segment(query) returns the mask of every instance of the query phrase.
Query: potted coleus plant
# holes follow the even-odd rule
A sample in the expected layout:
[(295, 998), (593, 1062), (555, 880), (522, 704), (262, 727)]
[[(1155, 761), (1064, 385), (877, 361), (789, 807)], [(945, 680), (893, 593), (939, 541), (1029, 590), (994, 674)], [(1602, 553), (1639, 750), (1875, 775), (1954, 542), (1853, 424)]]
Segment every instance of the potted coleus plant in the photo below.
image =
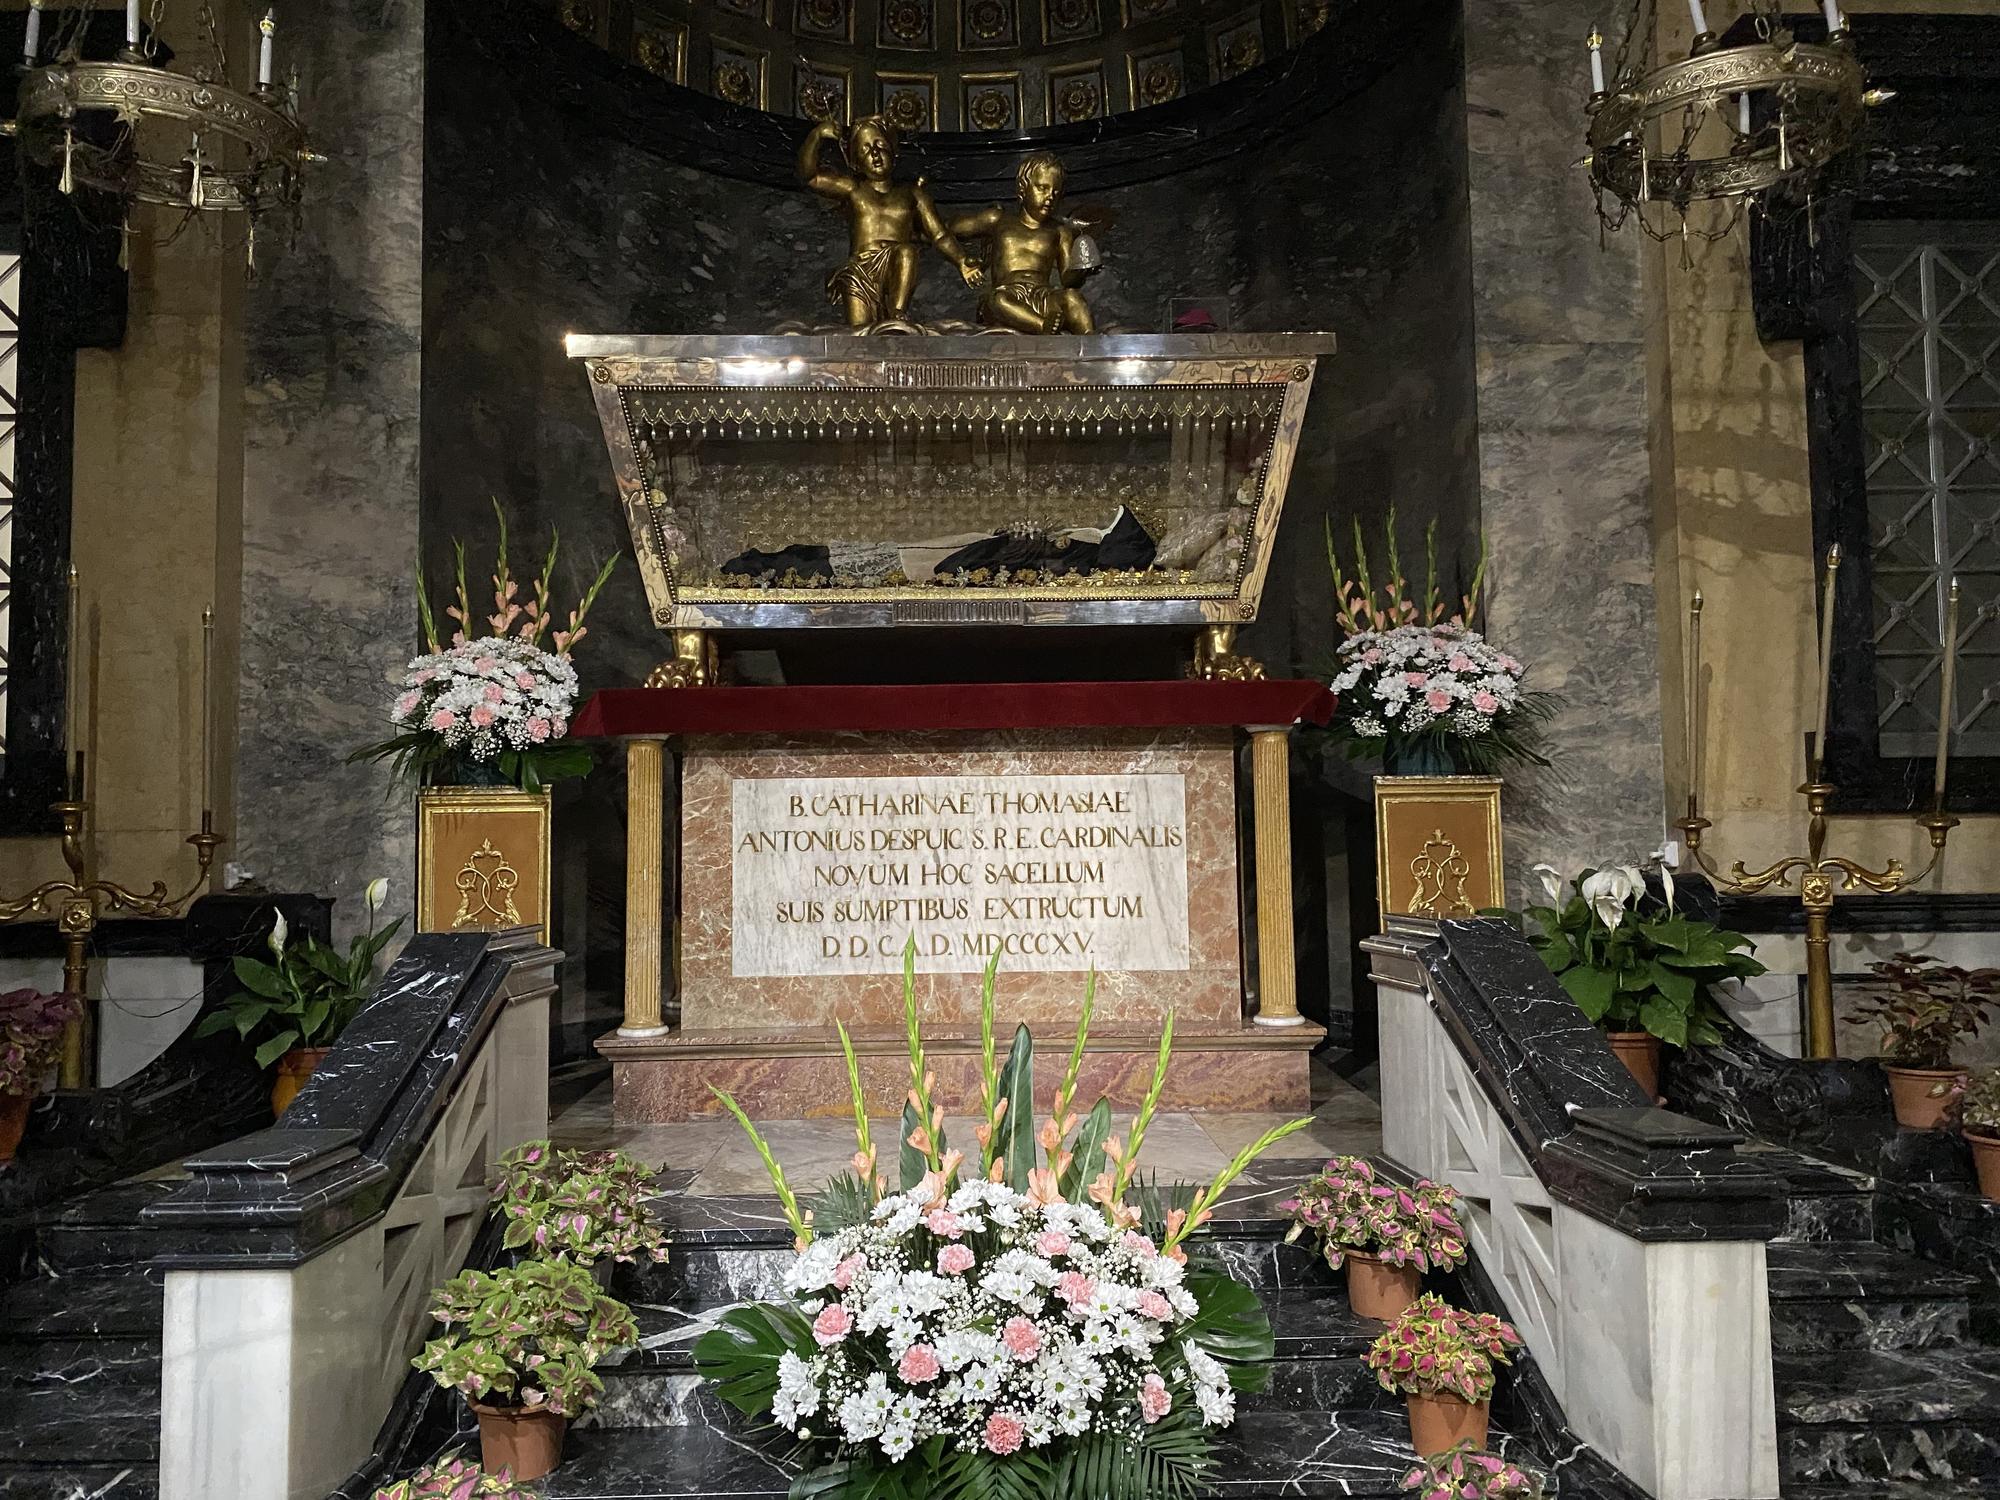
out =
[(442, 632), (421, 572), (416, 589), (425, 652), (410, 661), (388, 715), (394, 734), (349, 756), (350, 761), (389, 761), (397, 778), (417, 787), (418, 855), (417, 930), (426, 932), (534, 925), (548, 931), (551, 783), (588, 774), (594, 761), (589, 746), (565, 739), (580, 687), (572, 653), (588, 632), (585, 619), (617, 563), (615, 556), (602, 566), (562, 625), (550, 600), (560, 541), (553, 531), (539, 574), (522, 599), (520, 582), (510, 572), (507, 524), (496, 500), (498, 543), (491, 583), (491, 613), (481, 617), (475, 610), (463, 543), (455, 543), (454, 599), (443, 612), (452, 629)]
[(1336, 1156), (1291, 1199), (1278, 1205), (1293, 1216), (1286, 1240), (1289, 1244), (1310, 1231), (1326, 1263), (1335, 1269), (1345, 1268), (1350, 1302), (1356, 1315), (1387, 1321), (1396, 1317), (1417, 1298), (1423, 1273), (1460, 1265), (1466, 1260), (1466, 1239), (1456, 1216), (1457, 1195), (1451, 1188), (1422, 1179), (1409, 1186), (1381, 1181), (1369, 1161), (1353, 1156)]
[(1958, 1099), (1958, 1111), (1963, 1133), (1971, 1148), (1980, 1189), (1987, 1198), (2000, 1201), (2000, 1067), (1982, 1071), (1969, 1080)]
[(1426, 581), (1421, 603), (1409, 596), (1402, 572), (1393, 509), (1387, 518), (1386, 575), (1378, 587), (1358, 519), (1354, 528), (1355, 574), (1343, 570), (1328, 522), (1327, 551), (1336, 591), (1336, 620), (1345, 634), (1329, 677), (1338, 701), (1330, 728), (1355, 757), (1380, 757), (1387, 775), (1495, 775), (1509, 763), (1549, 764), (1540, 749), (1541, 729), (1557, 708), (1556, 697), (1524, 688), (1525, 664), (1488, 642), (1475, 628), (1486, 562), (1483, 551), (1470, 588), (1452, 613), (1439, 588), (1435, 521), (1426, 530)]
[(1511, 1351), (1522, 1346), (1517, 1330), (1496, 1316), (1457, 1309), (1432, 1293), (1417, 1298), (1373, 1344), (1363, 1358), (1384, 1389), (1406, 1396), (1413, 1445), (1420, 1458), (1445, 1453), (1461, 1443), (1483, 1448), (1488, 1432), (1495, 1362), (1511, 1363)]
[(420, 1468), (414, 1475), (378, 1488), (371, 1500), (537, 1500), (536, 1493), (518, 1484), (507, 1470), (489, 1473), (460, 1457), (455, 1448)]
[(292, 943), (284, 913), (277, 912), (268, 942), (272, 963), (240, 955), (234, 960), (234, 973), (243, 987), (197, 1025), (196, 1036), (234, 1031), (243, 1041), (255, 1043), (254, 1057), (259, 1067), (275, 1069), (271, 1098), (274, 1113), (281, 1116), (373, 990), (375, 966), (383, 950), (403, 924), (400, 917), (378, 928), (373, 925), (388, 892), (388, 880), (376, 879), (364, 889), (369, 930), (354, 938), (345, 952), (309, 936)]
[(64, 1032), (82, 1013), (83, 997), (65, 993), (46, 993), (29, 987), (0, 993), (0, 1164), (12, 1162), (24, 1132), (33, 1099), (59, 1060)]
[(1661, 1045), (1679, 1048), (1714, 1044), (1719, 1038), (1714, 985), (1764, 974), (1747, 937), (1678, 911), (1671, 870), (1660, 867), (1661, 895), (1654, 895), (1636, 866), (1609, 866), (1586, 870), (1568, 883), (1548, 864), (1537, 867), (1549, 904), (1528, 906), (1513, 918), (1551, 971), (1588, 1018), (1603, 1029), (1612, 1048), (1650, 1098), (1658, 1098)]
[(548, 1257), (559, 1257), (605, 1268), (616, 1262), (664, 1262), (669, 1257), (665, 1236), (646, 1206), (654, 1174), (640, 1162), (617, 1150), (582, 1152), (556, 1149), (548, 1139), (528, 1142), (503, 1157), (490, 1212), (505, 1219), (503, 1248)]
[(1956, 1039), (1975, 1035), (1988, 1018), (1988, 1010), (2000, 993), (2000, 968), (1971, 970), (1941, 963), (1931, 956), (1900, 952), (1869, 967), (1881, 984), (1848, 1012), (1847, 1020), (1880, 1026), (1882, 1055), (1898, 1124), (1912, 1129), (1937, 1129), (1946, 1123), (1954, 1096), (1963, 1085), (1967, 1071), (1951, 1062)]
[(637, 1327), (626, 1305), (602, 1292), (588, 1268), (570, 1261), (533, 1259), (493, 1271), (467, 1270), (439, 1289), (431, 1312), (447, 1331), (428, 1343), (412, 1363), (443, 1385), (464, 1392), (479, 1422), (484, 1467), (508, 1470), (521, 1480), (539, 1479), (558, 1466), (567, 1421), (593, 1407), (603, 1390), (594, 1366), (613, 1350), (636, 1343)]
[(1543, 1500), (1545, 1489), (1541, 1478), (1495, 1454), (1481, 1451), (1477, 1445), (1462, 1443), (1444, 1453), (1429, 1456), (1402, 1478), (1402, 1490), (1413, 1493), (1417, 1500)]

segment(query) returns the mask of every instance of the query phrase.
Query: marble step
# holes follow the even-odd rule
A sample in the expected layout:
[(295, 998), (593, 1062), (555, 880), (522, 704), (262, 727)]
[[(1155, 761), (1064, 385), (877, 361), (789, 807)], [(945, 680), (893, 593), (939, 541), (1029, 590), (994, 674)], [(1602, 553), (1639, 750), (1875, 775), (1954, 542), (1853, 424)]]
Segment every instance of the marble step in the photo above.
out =
[(157, 1339), (51, 1338), (31, 1344), (0, 1346), (0, 1465), (20, 1461), (50, 1464), (105, 1464), (150, 1463), (158, 1459), (161, 1355)]
[(14, 1343), (56, 1336), (119, 1336), (159, 1338), (163, 1312), (163, 1273), (151, 1268), (135, 1268), (113, 1275), (41, 1275), (0, 1291), (0, 1343)]
[[(1323, 1500), (1336, 1496), (1388, 1496), (1400, 1494), (1400, 1481), (1414, 1460), (1407, 1439), (1407, 1418), (1400, 1408), (1329, 1412), (1247, 1411), (1217, 1442), (1217, 1478), (1208, 1493), (1237, 1500), (1284, 1496)], [(548, 1500), (777, 1500), (788, 1493), (790, 1478), (778, 1462), (782, 1441), (764, 1447), (747, 1435), (694, 1426), (680, 1429), (574, 1430), (562, 1466), (543, 1485)], [(1502, 1433), (1493, 1440), (1504, 1449), (1513, 1445)]]
[(47, 1267), (62, 1274), (134, 1268), (149, 1263), (162, 1244), (160, 1231), (142, 1226), (139, 1211), (181, 1184), (170, 1179), (118, 1184), (87, 1193), (37, 1217), (35, 1221), (37, 1254)]
[(1838, 1243), (1773, 1243), (1767, 1253), (1774, 1351), (1781, 1353), (1834, 1349), (1916, 1349), (1959, 1344), (1969, 1335), (1971, 1278), (1892, 1249), (1867, 1242)]
[(1849, 1350), (1830, 1361), (1823, 1353), (1784, 1353), (1773, 1358), (1781, 1468), (1789, 1481), (2000, 1479), (2000, 1350), (1961, 1348), (1907, 1350)]
[(159, 1490), (156, 1466), (149, 1464), (7, 1464), (0, 1461), (0, 1495), (9, 1500), (157, 1500)]

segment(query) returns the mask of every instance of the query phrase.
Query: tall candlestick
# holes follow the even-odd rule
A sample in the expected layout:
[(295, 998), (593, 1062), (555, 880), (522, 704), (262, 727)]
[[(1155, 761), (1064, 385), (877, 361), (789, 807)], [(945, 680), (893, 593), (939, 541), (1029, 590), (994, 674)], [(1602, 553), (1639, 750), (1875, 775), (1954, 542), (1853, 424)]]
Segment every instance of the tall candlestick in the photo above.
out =
[(275, 23), (275, 12), (271, 9), (259, 23), (260, 41), (258, 75), (259, 88), (269, 88), (273, 80)]
[(128, 48), (135, 51), (139, 48), (140, 34), (140, 0), (128, 0), (126, 8), (126, 40)]
[(1837, 0), (1822, 0), (1822, 8), (1829, 33), (1846, 30), (1846, 24)]
[(1824, 764), (1830, 693), (1830, 680), (1837, 569), (1841, 560), (1841, 547), (1837, 542), (1828, 549), (1825, 565), (1819, 639), (1819, 683), (1815, 732), (1810, 760), (1810, 781), (1819, 782)]
[(212, 701), (213, 685), (212, 663), (214, 634), (214, 611), (212, 606), (203, 611), (202, 672), (201, 684), (202, 720), (200, 748), (201, 803), (204, 830), (210, 822), (212, 756), (211, 739), (214, 714)]
[(1954, 577), (1949, 584), (1943, 639), (1943, 657), (1934, 774), (1934, 809), (1942, 811), (1946, 787), (1950, 736), (1954, 723), (1956, 649), (1959, 630), (1960, 588)]
[(24, 46), (24, 60), (30, 66), (36, 65), (39, 55), (42, 25), (42, 10), (43, 0), (32, 0), (27, 19)]
[(1709, 34), (1709, 26), (1702, 4), (1702, 0), (1688, 0), (1689, 9), (1697, 36), (1704, 36)]
[(1603, 35), (1594, 27), (1587, 40), (1593, 94), (1604, 94), (1607, 90), (1603, 54)]
[(1688, 775), (1688, 803), (1691, 817), (1698, 804), (1700, 777), (1700, 761), (1703, 735), (1700, 708), (1701, 676), (1701, 629), (1704, 598), (1698, 588), (1692, 595), (1689, 612), (1689, 635), (1685, 717), (1686, 727)]

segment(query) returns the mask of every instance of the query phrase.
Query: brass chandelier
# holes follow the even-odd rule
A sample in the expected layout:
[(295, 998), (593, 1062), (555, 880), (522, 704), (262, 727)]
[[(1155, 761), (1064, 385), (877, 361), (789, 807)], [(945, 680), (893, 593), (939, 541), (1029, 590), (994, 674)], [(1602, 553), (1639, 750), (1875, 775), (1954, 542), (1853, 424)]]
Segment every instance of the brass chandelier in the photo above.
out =
[(1785, 25), (1776, 0), (1748, 0), (1751, 39), (1727, 45), (1711, 30), (1703, 0), (1686, 0), (1696, 34), (1688, 56), (1660, 58), (1655, 0), (1634, 0), (1624, 36), (1607, 66), (1604, 37), (1594, 31), (1588, 40), (1592, 90), (1588, 111), (1589, 168), (1599, 219), (1612, 232), (1634, 219), (1653, 238), (1688, 237), (1690, 209), (1699, 203), (1729, 203), (1736, 209), (1722, 227), (1699, 232), (1711, 240), (1731, 231), (1745, 204), (1809, 207), (1832, 183), (1830, 170), (1855, 141), (1866, 109), (1893, 97), (1887, 90), (1868, 90), (1838, 0), (1820, 0), (1829, 35), (1821, 45), (1799, 41)]
[(126, 0), (124, 43), (108, 61), (85, 56), (94, 8), (90, 0), (31, 0), (14, 132), (28, 159), (59, 168), (58, 186), (66, 194), (85, 186), (111, 196), (127, 219), (134, 203), (182, 211), (183, 225), (199, 216), (243, 214), (248, 219), (247, 252), (254, 267), (258, 222), (275, 211), (295, 218), (303, 196), (303, 169), (317, 157), (298, 115), (296, 80), (281, 88), (274, 79), (276, 13), (268, 10), (257, 24), (255, 83), (240, 89), (231, 84), (229, 58), (209, 0), (194, 5), (196, 40), (185, 63), (161, 45), (167, 0)]

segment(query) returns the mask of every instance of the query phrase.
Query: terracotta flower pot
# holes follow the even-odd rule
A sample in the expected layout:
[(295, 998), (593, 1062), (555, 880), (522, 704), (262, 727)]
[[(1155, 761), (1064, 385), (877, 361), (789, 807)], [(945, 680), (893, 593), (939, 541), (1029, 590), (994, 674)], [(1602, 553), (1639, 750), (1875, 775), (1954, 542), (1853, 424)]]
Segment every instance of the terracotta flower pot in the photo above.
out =
[(1612, 1051), (1632, 1074), (1649, 1101), (1660, 1098), (1659, 1084), (1662, 1043), (1660, 1039), (1644, 1031), (1631, 1032), (1607, 1032), (1606, 1037)]
[(1474, 1404), (1441, 1392), (1425, 1395), (1411, 1393), (1406, 1396), (1413, 1450), (1421, 1457), (1428, 1457), (1448, 1451), (1468, 1439), (1474, 1449), (1483, 1449), (1486, 1444), (1490, 1415), (1490, 1401)]
[(331, 1049), (327, 1048), (296, 1048), (287, 1052), (279, 1059), (271, 1093), (271, 1101), (274, 1115), (282, 1116), (302, 1087)]
[(1897, 1123), (1905, 1128), (1932, 1130), (1944, 1126), (1954, 1090), (1953, 1085), (1967, 1077), (1964, 1068), (1917, 1069), (1885, 1064)]
[(1976, 1173), (1981, 1192), (1989, 1199), (2000, 1202), (2000, 1136), (1969, 1133), (1965, 1137), (1972, 1149)]
[(481, 1440), (482, 1466), (488, 1473), (506, 1469), (516, 1481), (527, 1482), (542, 1478), (560, 1465), (567, 1418), (545, 1408), (495, 1407), (471, 1400), (470, 1405), (477, 1417)]
[(1422, 1275), (1415, 1267), (1390, 1265), (1377, 1255), (1356, 1251), (1346, 1251), (1344, 1257), (1350, 1306), (1358, 1316), (1391, 1322), (1418, 1298)]
[(33, 1095), (23, 1094), (0, 1093), (0, 1164), (12, 1162), (24, 1133)]

